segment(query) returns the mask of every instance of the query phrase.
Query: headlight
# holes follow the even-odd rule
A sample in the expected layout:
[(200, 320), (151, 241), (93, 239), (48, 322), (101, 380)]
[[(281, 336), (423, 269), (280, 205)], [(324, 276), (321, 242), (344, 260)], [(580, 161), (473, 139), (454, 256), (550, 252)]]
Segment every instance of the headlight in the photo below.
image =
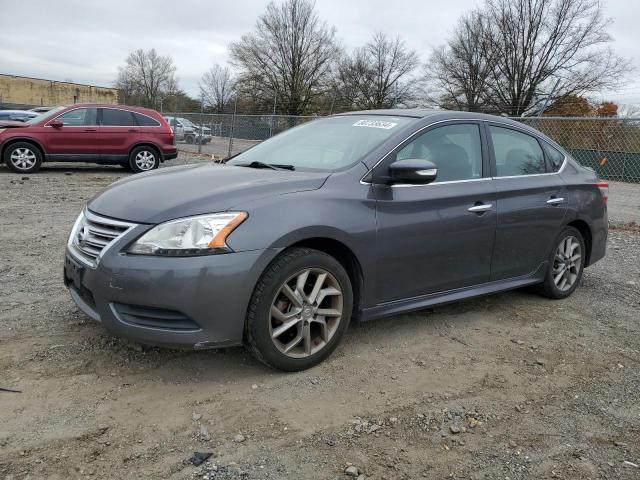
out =
[(248, 217), (246, 212), (226, 212), (222, 213), (184, 218), (167, 222), (156, 226), (144, 234), (129, 248), (128, 253), (146, 255), (173, 256), (189, 256), (231, 252), (231, 250), (226, 244), (226, 237)]

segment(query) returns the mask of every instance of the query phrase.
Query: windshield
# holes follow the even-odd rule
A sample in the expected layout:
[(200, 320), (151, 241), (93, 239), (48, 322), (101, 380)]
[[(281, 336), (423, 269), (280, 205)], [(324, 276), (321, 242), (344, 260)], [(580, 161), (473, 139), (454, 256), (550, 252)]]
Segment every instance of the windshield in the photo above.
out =
[(334, 171), (353, 165), (395, 133), (416, 119), (412, 118), (370, 115), (350, 115), (331, 117), (313, 121), (286, 131), (238, 155), (228, 162), (229, 165), (246, 165), (256, 162), (278, 165), (291, 165), (297, 170)]
[(182, 123), (183, 126), (191, 127), (195, 127), (195, 124), (189, 120), (185, 118), (181, 118), (177, 119)]
[(33, 125), (49, 118), (57, 114), (66, 107), (64, 106), (59, 106), (38, 115), (25, 122), (26, 125)]

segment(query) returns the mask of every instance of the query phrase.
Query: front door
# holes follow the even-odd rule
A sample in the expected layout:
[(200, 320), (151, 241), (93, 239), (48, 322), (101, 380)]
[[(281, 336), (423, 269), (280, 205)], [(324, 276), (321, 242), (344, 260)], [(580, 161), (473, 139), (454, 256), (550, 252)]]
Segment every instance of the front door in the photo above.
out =
[(98, 137), (97, 108), (77, 108), (63, 113), (55, 118), (64, 124), (59, 127), (51, 127), (50, 123), (54, 120), (50, 120), (45, 127), (45, 149), (48, 155), (48, 159), (53, 161), (57, 160), (66, 161), (74, 160), (83, 161), (94, 161), (99, 158), (100, 150)]
[(487, 151), (482, 140), (483, 132), (479, 123), (467, 122), (454, 122), (433, 127), (407, 141), (376, 167), (376, 174), (384, 175), (389, 164), (396, 160), (412, 158), (428, 159), (438, 166), (436, 181), (425, 186), (375, 186), (377, 210), (377, 249), (376, 292), (378, 303), (387, 302), (484, 283), (489, 280), (491, 261), (496, 225), (496, 197), (495, 188), (490, 177)]
[(492, 267), (492, 280), (498, 280), (531, 274), (537, 270), (548, 257), (562, 225), (567, 206), (565, 185), (559, 175), (548, 171), (554, 167), (546, 165), (542, 148), (536, 138), (523, 132), (497, 125), (489, 125), (489, 142), (492, 155), (492, 166), (497, 193), (497, 207), (498, 223)]

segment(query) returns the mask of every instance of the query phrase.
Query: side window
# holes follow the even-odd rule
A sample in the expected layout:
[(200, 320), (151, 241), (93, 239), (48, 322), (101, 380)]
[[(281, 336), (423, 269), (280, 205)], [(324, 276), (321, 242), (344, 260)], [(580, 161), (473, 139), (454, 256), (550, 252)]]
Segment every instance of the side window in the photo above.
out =
[(551, 168), (551, 172), (558, 172), (563, 164), (565, 159), (565, 155), (555, 148), (546, 142), (543, 141), (542, 143)]
[(135, 126), (134, 119), (132, 113), (128, 111), (110, 108), (102, 108), (102, 125), (107, 126)]
[(490, 126), (490, 132), (494, 150), (496, 163), (497, 177), (528, 175), (546, 173), (546, 169), (543, 152), (537, 140), (532, 136), (510, 129), (493, 126)]
[(93, 108), (79, 108), (64, 113), (55, 119), (62, 121), (65, 126), (92, 126), (96, 125), (97, 109)]
[(434, 183), (448, 181), (475, 179), (482, 177), (482, 153), (480, 132), (478, 124), (457, 124), (434, 128), (419, 136), (396, 153), (396, 160), (409, 159), (425, 159), (434, 163), (439, 169)]
[(133, 114), (137, 125), (142, 126), (160, 126), (160, 123), (156, 120), (148, 116), (140, 114), (134, 112)]

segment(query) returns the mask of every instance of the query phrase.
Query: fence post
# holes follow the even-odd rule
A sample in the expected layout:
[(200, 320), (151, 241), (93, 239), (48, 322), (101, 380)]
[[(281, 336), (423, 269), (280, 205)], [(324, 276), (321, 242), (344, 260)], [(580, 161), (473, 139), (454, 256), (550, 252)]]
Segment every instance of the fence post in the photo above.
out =
[(275, 92), (274, 93), (274, 97), (273, 108), (271, 117), (270, 121), (269, 136), (270, 139), (273, 135), (273, 126), (275, 118), (276, 110), (276, 106), (277, 96)]
[(229, 158), (232, 154), (233, 144), (233, 139), (235, 123), (236, 116), (237, 110), (237, 96), (234, 101), (234, 111), (232, 117), (232, 121), (230, 131), (229, 143), (228, 152), (228, 156)]
[(174, 139), (174, 145), (178, 144), (177, 143), (177, 115), (174, 111), (173, 121)]
[(204, 99), (202, 99), (201, 102), (200, 116), (200, 120), (198, 142), (198, 154), (202, 154), (203, 133), (204, 135), (203, 126), (203, 111)]

